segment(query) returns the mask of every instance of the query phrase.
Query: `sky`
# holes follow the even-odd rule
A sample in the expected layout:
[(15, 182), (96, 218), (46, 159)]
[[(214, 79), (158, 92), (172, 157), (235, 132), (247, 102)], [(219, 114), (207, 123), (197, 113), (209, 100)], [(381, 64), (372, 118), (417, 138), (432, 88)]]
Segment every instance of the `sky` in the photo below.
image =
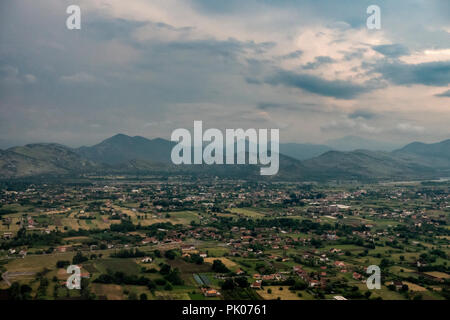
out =
[[(95, 144), (117, 133), (169, 139), (173, 129), (182, 128), (193, 130), (193, 120), (203, 120), (203, 128), (279, 128), (281, 142), (320, 143), (350, 135), (401, 144), (413, 141), (434, 142), (450, 138), (450, 1), (446, 0), (316, 0), (69, 0), (1, 0), (0, 5), (0, 148), (37, 142), (55, 142), (74, 147)], [(81, 7), (81, 30), (66, 29), (66, 7), (74, 4)], [(368, 5), (378, 5), (381, 10), (381, 30), (369, 30), (366, 25)]]

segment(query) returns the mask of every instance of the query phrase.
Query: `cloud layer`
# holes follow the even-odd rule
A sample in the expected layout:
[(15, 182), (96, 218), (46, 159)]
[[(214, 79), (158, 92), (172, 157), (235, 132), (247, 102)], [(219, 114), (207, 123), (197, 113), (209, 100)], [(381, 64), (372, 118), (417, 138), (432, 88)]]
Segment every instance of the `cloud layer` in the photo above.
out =
[(82, 13), (82, 30), (65, 29), (66, 8), (72, 1), (44, 0), (40, 1), (6, 0), (0, 4), (0, 149), (12, 144), (42, 141), (53, 141), (76, 146), (95, 143), (118, 132), (149, 137), (169, 138), (172, 130), (181, 127), (191, 128), (194, 120), (203, 120), (206, 126), (221, 128), (280, 128), (281, 139), (285, 141), (318, 143), (351, 134), (402, 143), (413, 140), (432, 141), (449, 138), (450, 110), (448, 106), (450, 71), (450, 24), (447, 16), (448, 0), (412, 1), (381, 1), (382, 30), (366, 29), (366, 8), (372, 1), (251, 0), (247, 1), (165, 0), (78, 0)]

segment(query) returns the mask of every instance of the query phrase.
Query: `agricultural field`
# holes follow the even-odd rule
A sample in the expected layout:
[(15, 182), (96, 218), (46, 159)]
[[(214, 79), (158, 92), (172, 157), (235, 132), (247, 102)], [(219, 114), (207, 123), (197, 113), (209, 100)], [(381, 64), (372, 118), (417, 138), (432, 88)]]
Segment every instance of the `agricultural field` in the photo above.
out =
[[(374, 185), (360, 186), (315, 186), (303, 191), (302, 186), (293, 184), (251, 185), (237, 197), (235, 183), (219, 185), (205, 183), (201, 185), (187, 184), (180, 190), (176, 184), (160, 184), (144, 185), (124, 181), (113, 189), (95, 186), (79, 188), (67, 185), (58, 189), (51, 186), (42, 186), (31, 194), (24, 193), (26, 205), (20, 204), (20, 197), (5, 195), (0, 227), (0, 271), (3, 276), (0, 282), (0, 289), (8, 294), (13, 283), (31, 288), (29, 299), (198, 300), (230, 299), (255, 300), (265, 299), (298, 300), (332, 299), (336, 296), (352, 299), (410, 300), (415, 299), (440, 300), (450, 298), (450, 244), (448, 186), (424, 187), (419, 184), (391, 187)], [(68, 265), (80, 267), (82, 290), (69, 290), (66, 286)], [(366, 268), (372, 265), (379, 266), (383, 282), (380, 289), (368, 289)], [(35, 206), (28, 204), (32, 198), (37, 197)], [(53, 194), (48, 199), (39, 194)], [(66, 196), (57, 197), (61, 191)]]

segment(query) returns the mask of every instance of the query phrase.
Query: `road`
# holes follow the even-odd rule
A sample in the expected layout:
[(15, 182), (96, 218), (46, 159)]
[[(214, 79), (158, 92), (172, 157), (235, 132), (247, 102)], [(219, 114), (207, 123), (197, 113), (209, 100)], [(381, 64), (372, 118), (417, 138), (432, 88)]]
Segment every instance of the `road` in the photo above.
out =
[(31, 276), (35, 274), (35, 272), (8, 272), (8, 271), (2, 274), (2, 279), (6, 282), (9, 287), (11, 286), (10, 278), (20, 277), (21, 276)]

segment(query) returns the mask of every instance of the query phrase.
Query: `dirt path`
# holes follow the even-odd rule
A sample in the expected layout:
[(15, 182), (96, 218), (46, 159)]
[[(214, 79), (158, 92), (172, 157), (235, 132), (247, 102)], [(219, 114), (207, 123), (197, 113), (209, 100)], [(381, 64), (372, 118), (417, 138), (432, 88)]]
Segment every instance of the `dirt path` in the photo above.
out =
[(8, 271), (2, 274), (2, 279), (6, 282), (9, 287), (11, 286), (10, 278), (20, 277), (21, 276), (31, 276), (35, 274), (35, 272), (8, 272)]

